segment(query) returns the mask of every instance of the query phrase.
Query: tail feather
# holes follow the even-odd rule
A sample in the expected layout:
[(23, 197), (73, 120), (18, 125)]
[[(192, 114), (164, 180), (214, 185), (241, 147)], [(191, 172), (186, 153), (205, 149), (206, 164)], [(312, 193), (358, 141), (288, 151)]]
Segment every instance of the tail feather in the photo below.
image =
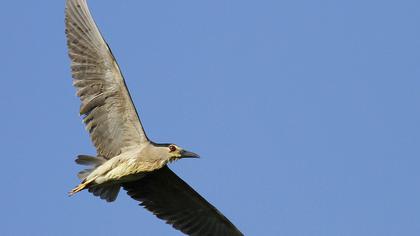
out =
[(100, 157), (96, 157), (87, 155), (78, 155), (76, 160), (75, 161), (77, 164), (91, 166), (98, 166), (106, 162), (107, 161), (105, 158), (98, 156)]
[(99, 197), (109, 202), (115, 201), (118, 195), (120, 188), (120, 184), (112, 184), (114, 185), (106, 184), (101, 184), (97, 185), (93, 183), (96, 178), (90, 178), (88, 182), (86, 179), (92, 171), (93, 171), (99, 166), (105, 163), (108, 160), (102, 157), (97, 157), (86, 155), (78, 155), (75, 161), (78, 164), (88, 166), (90, 167), (79, 172), (77, 176), (84, 181), (69, 192), (70, 196), (82, 190), (86, 189), (94, 195)]
[(94, 169), (85, 169), (79, 172), (78, 173), (77, 175), (79, 179), (83, 179), (82, 180), (86, 178)]
[(77, 174), (78, 178), (83, 180), (84, 179), (96, 168), (101, 165), (107, 161), (105, 158), (101, 157), (97, 157), (86, 155), (78, 155), (76, 160), (74, 161), (78, 164), (82, 165), (91, 166), (92, 168), (85, 169), (81, 171)]

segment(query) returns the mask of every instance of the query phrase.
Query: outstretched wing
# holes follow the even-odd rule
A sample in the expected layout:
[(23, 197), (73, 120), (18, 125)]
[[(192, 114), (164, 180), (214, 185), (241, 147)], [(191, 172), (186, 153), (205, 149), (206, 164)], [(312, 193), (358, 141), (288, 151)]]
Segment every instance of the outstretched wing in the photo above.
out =
[(188, 235), (204, 236), (243, 235), (234, 225), (213, 206), (202, 197), (186, 183), (166, 166), (161, 169), (151, 173), (139, 180), (132, 182), (124, 183), (123, 187), (128, 191), (128, 195), (142, 203), (139, 203), (159, 218), (164, 220), (175, 228)]
[(80, 114), (84, 116), (83, 120), (99, 155), (109, 159), (119, 154), (124, 150), (149, 141), (144, 131), (117, 63), (108, 46), (102, 37), (91, 15), (85, 0), (67, 0), (66, 7), (66, 29), (68, 52), (71, 59), (71, 67), (73, 80), (73, 84), (77, 90), (77, 94), (81, 100)]

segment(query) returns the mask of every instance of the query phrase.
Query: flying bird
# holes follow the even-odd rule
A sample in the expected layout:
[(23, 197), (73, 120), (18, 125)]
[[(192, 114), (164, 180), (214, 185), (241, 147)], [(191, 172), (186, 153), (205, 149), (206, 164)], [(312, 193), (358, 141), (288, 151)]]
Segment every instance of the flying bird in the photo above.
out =
[(71, 60), (71, 69), (73, 80), (73, 84), (81, 101), (80, 113), (92, 140), (97, 152), (97, 156), (79, 155), (75, 163), (90, 166), (77, 174), (82, 182), (68, 193), (72, 195), (85, 189), (104, 200), (111, 202), (116, 199), (121, 187), (126, 190), (129, 196), (138, 201), (145, 208), (161, 219), (187, 235), (243, 235), (228, 219), (172, 171), (167, 167), (168, 163), (184, 158), (199, 158), (197, 154), (186, 150), (175, 144), (159, 144), (152, 141), (147, 137), (118, 65), (109, 47), (103, 38), (92, 17), (85, 0), (67, 0), (65, 16), (68, 53)]

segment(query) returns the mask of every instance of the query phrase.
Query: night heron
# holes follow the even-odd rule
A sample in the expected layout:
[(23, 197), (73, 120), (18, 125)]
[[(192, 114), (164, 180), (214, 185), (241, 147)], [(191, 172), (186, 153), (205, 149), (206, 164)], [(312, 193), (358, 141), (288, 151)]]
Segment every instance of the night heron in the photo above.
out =
[(90, 13), (85, 0), (67, 0), (66, 7), (66, 28), (67, 42), (71, 64), (73, 83), (81, 100), (80, 113), (97, 151), (97, 156), (79, 155), (75, 162), (91, 167), (78, 173), (78, 177), (83, 181), (68, 194), (72, 195), (85, 189), (104, 200), (111, 202), (115, 200), (121, 187), (125, 189), (132, 198), (138, 200), (142, 206), (177, 229), (188, 235), (243, 235), (240, 231), (221, 213), (167, 167), (168, 163), (183, 158), (197, 158), (197, 154), (185, 150), (174, 144), (157, 144), (147, 138), (117, 63), (108, 46), (102, 37)]

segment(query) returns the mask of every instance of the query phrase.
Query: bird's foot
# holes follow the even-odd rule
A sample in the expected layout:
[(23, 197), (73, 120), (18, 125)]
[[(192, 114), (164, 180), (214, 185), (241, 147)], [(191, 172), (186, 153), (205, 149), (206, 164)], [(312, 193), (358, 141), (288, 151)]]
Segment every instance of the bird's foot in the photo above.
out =
[(74, 188), (70, 191), (68, 193), (69, 196), (71, 196), (78, 192), (79, 192), (86, 188), (86, 184), (85, 183), (81, 183), (83, 184), (79, 184), (76, 188)]

